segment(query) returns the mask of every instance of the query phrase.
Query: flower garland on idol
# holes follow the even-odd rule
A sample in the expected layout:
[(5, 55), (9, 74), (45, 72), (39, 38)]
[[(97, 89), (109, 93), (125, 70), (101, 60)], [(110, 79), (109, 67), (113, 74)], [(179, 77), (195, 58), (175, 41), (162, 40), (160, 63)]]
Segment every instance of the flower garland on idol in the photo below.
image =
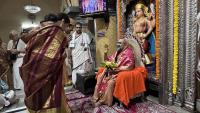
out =
[(173, 25), (174, 29), (174, 40), (173, 55), (173, 86), (172, 90), (173, 94), (176, 94), (177, 90), (177, 86), (178, 70), (178, 34), (179, 36), (178, 31), (178, 29), (179, 25), (178, 27), (179, 15), (179, 3), (178, 1), (180, 0), (174, 0), (174, 27)]
[(160, 28), (159, 23), (160, 25), (159, 16), (159, 0), (156, 0), (156, 54), (155, 52), (156, 56), (156, 79), (157, 81), (160, 77), (160, 30), (159, 32)]

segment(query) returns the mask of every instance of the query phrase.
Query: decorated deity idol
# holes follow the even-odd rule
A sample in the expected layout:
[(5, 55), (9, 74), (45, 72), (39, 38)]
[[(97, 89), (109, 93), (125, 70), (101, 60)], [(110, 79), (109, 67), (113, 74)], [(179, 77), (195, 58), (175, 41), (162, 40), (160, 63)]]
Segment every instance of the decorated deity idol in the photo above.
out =
[(155, 56), (155, 37), (153, 33), (152, 34), (153, 29), (155, 26), (155, 19), (151, 12), (150, 14), (148, 11), (148, 7), (141, 3), (139, 3), (135, 5), (135, 18), (133, 20), (133, 35), (137, 38), (143, 43), (143, 47), (146, 55), (145, 54), (146, 64), (148, 64), (152, 63), (152, 60)]

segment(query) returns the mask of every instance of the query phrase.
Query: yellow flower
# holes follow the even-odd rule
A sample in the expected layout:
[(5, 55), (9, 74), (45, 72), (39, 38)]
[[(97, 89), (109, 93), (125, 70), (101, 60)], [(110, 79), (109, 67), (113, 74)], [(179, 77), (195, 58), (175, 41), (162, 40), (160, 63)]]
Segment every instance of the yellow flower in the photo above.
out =
[(102, 67), (107, 68), (112, 68), (110, 69), (115, 68), (117, 67), (117, 64), (113, 62), (106, 61), (106, 62), (101, 63)]
[(179, 19), (179, 2), (178, 0), (174, 0), (174, 46), (173, 51), (174, 49), (173, 54), (173, 86), (172, 90), (173, 94), (176, 94), (177, 90), (177, 86), (178, 70), (178, 35), (179, 37), (178, 30), (179, 25), (178, 27)]

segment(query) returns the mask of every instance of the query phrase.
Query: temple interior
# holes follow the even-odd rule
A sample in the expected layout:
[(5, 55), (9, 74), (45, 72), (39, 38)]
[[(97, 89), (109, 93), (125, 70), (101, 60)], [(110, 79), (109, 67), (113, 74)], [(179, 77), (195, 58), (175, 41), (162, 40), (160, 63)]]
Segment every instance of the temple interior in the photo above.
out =
[(200, 113), (200, 33), (200, 0), (97, 0), (0, 0), (0, 101), (0, 112), (5, 113)]

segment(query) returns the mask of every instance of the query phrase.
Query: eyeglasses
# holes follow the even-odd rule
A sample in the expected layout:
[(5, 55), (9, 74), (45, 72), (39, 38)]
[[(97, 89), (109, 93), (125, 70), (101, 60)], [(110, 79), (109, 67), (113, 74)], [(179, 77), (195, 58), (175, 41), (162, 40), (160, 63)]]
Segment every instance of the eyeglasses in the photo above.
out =
[(83, 28), (81, 27), (75, 27), (78, 28)]

